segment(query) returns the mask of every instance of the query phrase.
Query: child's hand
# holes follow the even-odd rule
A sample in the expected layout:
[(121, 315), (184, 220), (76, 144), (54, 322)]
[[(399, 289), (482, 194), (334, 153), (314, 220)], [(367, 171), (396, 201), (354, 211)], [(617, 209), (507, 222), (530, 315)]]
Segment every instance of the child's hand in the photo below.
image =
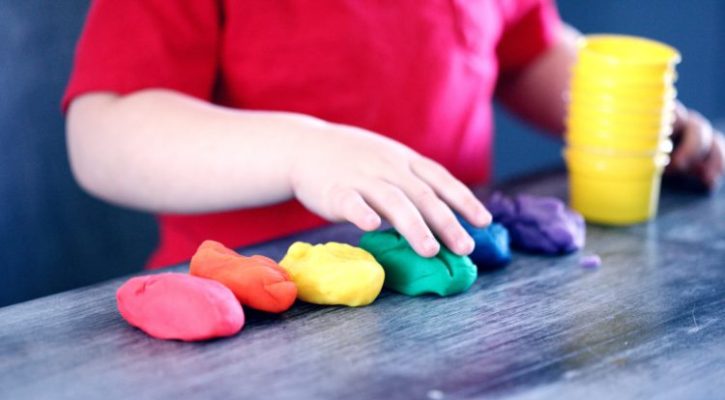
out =
[(309, 209), (325, 218), (336, 221), (346, 220), (367, 231), (377, 229), (383, 216), (408, 240), (417, 253), (426, 257), (434, 256), (440, 249), (432, 231), (455, 253), (465, 255), (473, 251), (474, 243), (458, 222), (451, 208), (459, 212), (468, 220), (478, 226), (484, 226), (491, 222), (491, 216), (468, 188), (437, 163), (392, 140), (358, 128), (332, 124), (326, 124), (317, 131), (310, 133), (299, 150), (299, 157), (292, 163), (291, 184), (296, 197)]
[(692, 175), (696, 177), (711, 190), (715, 190), (720, 186), (725, 169), (725, 136), (713, 128), (707, 119), (695, 111), (689, 110), (678, 102), (676, 110), (676, 119), (674, 127), (673, 137), (678, 143), (673, 153), (671, 164), (668, 170), (672, 172)]

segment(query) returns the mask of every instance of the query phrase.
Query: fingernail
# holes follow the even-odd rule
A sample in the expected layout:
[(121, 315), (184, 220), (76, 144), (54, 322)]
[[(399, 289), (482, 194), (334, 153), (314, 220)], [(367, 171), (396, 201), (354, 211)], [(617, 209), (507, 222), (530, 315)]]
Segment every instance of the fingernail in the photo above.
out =
[(422, 245), (423, 250), (425, 253), (431, 257), (437, 254), (439, 250), (439, 244), (435, 239), (428, 237), (430, 238), (426, 238)]
[(381, 222), (380, 217), (376, 215), (372, 214), (371, 214), (366, 217), (365, 222), (366, 226), (370, 228), (370, 230), (374, 230), (378, 228)]
[(471, 254), (469, 253), (472, 252), (475, 245), (473, 241), (470, 237), (466, 237), (459, 239), (456, 243), (457, 250), (456, 253), (463, 255)]
[(477, 213), (476, 218), (477, 225), (480, 227), (487, 225), (491, 222), (492, 218), (491, 214), (487, 211), (487, 210), (483, 209)]

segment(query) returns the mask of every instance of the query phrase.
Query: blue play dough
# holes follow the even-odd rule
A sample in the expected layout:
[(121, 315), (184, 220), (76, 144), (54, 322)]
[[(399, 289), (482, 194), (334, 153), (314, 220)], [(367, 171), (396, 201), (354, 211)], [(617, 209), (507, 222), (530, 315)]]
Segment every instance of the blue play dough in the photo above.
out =
[(493, 223), (484, 228), (475, 227), (458, 215), (459, 221), (463, 227), (473, 239), (475, 243), (475, 247), (473, 252), (469, 256), (474, 263), (481, 268), (494, 268), (503, 266), (509, 263), (511, 259), (510, 239), (508, 231), (503, 225), (497, 223)]

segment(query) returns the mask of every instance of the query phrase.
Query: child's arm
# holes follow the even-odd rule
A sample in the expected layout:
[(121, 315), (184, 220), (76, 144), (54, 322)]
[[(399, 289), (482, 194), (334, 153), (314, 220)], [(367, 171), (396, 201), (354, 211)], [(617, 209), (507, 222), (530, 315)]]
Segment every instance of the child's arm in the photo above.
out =
[[(497, 89), (497, 96), (510, 108), (518, 114), (540, 127), (557, 134), (563, 134), (566, 109), (565, 93), (568, 89), (570, 68), (576, 62), (576, 43), (580, 33), (568, 26), (561, 26), (557, 43), (535, 60), (524, 68), (502, 76)], [(712, 128), (708, 120), (698, 113), (687, 109), (678, 103), (673, 136), (679, 137), (680, 143), (672, 154), (672, 162), (669, 169), (694, 176), (712, 190), (718, 189), (725, 172), (725, 136)]]
[(500, 78), (497, 87), (497, 96), (506, 106), (528, 121), (548, 131), (559, 135), (563, 134), (566, 109), (565, 94), (568, 89), (570, 75), (569, 70), (576, 60), (576, 42), (580, 34), (574, 29), (566, 25), (562, 25), (559, 31), (558, 39), (554, 45), (524, 68), (513, 71), (504, 72)]
[(364, 230), (374, 230), (384, 216), (408, 239), (419, 254), (431, 257), (440, 249), (430, 229), (455, 253), (466, 254), (473, 250), (473, 242), (456, 220), (451, 207), (479, 226), (489, 223), (491, 216), (469, 190), (439, 165), (392, 140), (358, 128), (329, 123), (303, 115), (279, 112), (239, 111), (216, 106), (173, 91), (152, 89), (123, 96), (107, 93), (91, 93), (73, 100), (68, 115), (67, 137), (71, 163), (76, 179), (87, 191), (112, 202), (148, 211), (183, 213), (209, 212), (267, 205), (297, 197), (310, 210), (330, 220), (348, 220)]

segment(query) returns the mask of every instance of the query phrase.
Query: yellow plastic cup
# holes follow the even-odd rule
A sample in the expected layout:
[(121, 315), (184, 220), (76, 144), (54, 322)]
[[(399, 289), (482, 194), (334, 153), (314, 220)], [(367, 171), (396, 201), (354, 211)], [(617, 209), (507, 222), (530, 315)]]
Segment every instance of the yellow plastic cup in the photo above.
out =
[(599, 34), (584, 36), (578, 44), (579, 48), (578, 54), (580, 63), (587, 65), (593, 64), (616, 69), (623, 69), (629, 71), (646, 71), (650, 73), (668, 68), (672, 69), (681, 59), (679, 52), (674, 48), (661, 42), (634, 36), (610, 34)]
[(627, 35), (589, 35), (580, 40), (576, 63), (572, 70), (571, 86), (573, 91), (582, 89), (619, 95), (634, 96), (642, 100), (641, 92), (646, 98), (664, 96), (673, 87), (677, 77), (675, 66), (680, 60), (680, 55), (677, 50), (665, 44), (651, 40)]
[(570, 198), (571, 206), (582, 214), (587, 221), (610, 225), (628, 225), (647, 221), (656, 215), (662, 171), (669, 161), (669, 157), (663, 153), (652, 156), (623, 156), (568, 148), (563, 152), (569, 172)]
[(572, 80), (570, 93), (576, 93), (602, 95), (619, 98), (643, 100), (665, 98), (674, 91), (674, 85), (609, 85), (598, 82), (584, 82)]
[(569, 173), (570, 201), (572, 208), (580, 212), (587, 221), (606, 225), (625, 226), (644, 222), (649, 220), (655, 216), (657, 212), (661, 179), (661, 172), (655, 172), (646, 177), (635, 179), (613, 179), (606, 177), (599, 177), (578, 173), (575, 168), (570, 167)]
[(591, 122), (585, 123), (581, 123), (576, 121), (566, 120), (566, 132), (588, 132), (613, 137), (623, 141), (631, 140), (661, 138), (667, 138), (671, 135), (673, 130), (672, 125), (664, 125), (657, 127), (650, 127), (645, 125), (639, 126), (630, 126), (618, 124), (595, 123)]
[(580, 50), (577, 56), (577, 62), (575, 66), (575, 71), (586, 73), (609, 75), (615, 75), (635, 79), (647, 80), (652, 78), (675, 74), (675, 64), (654, 64), (646, 65), (629, 64), (621, 62), (616, 64), (603, 61), (584, 50)]
[(571, 89), (567, 94), (567, 98), (571, 103), (582, 102), (595, 105), (600, 103), (608, 105), (622, 105), (634, 109), (660, 109), (669, 105), (673, 105), (677, 97), (677, 91), (673, 88), (663, 91), (640, 91), (634, 90), (614, 92), (616, 91), (598, 90), (595, 88), (585, 88), (580, 87)]
[(646, 176), (655, 171), (660, 170), (668, 164), (670, 160), (668, 154), (658, 153), (644, 156), (638, 155), (629, 155), (608, 151), (594, 151), (568, 147), (563, 150), (564, 159), (571, 165), (576, 167), (577, 172), (601, 176), (632, 178)]
[(643, 85), (656, 84), (673, 84), (678, 80), (678, 75), (674, 65), (663, 68), (648, 68), (642, 69), (615, 67), (599, 63), (599, 64), (583, 59), (580, 51), (577, 57), (577, 62), (571, 67), (571, 74), (572, 78), (582, 81), (594, 80), (592, 81), (602, 80), (616, 84), (621, 83), (639, 84)]
[(644, 106), (637, 108), (625, 103), (599, 103), (589, 100), (583, 100), (573, 99), (568, 105), (568, 117), (577, 118), (581, 117), (589, 119), (612, 119), (621, 120), (632, 123), (656, 123), (669, 122), (674, 119), (675, 115), (676, 104), (674, 101), (664, 104), (660, 107), (655, 107), (647, 108)]
[(646, 117), (636, 114), (628, 115), (609, 112), (582, 111), (571, 108), (565, 122), (568, 131), (575, 131), (594, 132), (602, 134), (607, 134), (615, 136), (636, 137), (669, 136), (672, 132), (674, 116)]
[(599, 100), (593, 97), (586, 98), (572, 98), (569, 104), (570, 109), (580, 110), (589, 113), (603, 112), (608, 113), (614, 112), (627, 117), (634, 116), (639, 116), (644, 118), (651, 117), (658, 117), (667, 116), (674, 112), (676, 107), (676, 102), (672, 100), (667, 101), (657, 106), (643, 102), (609, 101)]
[(644, 89), (663, 89), (674, 86), (677, 76), (675, 72), (670, 72), (659, 75), (655, 74), (651, 75), (636, 76), (628, 75), (607, 73), (606, 71), (599, 71), (592, 69), (585, 70), (575, 66), (572, 71), (572, 85), (588, 85), (603, 86), (609, 88), (625, 88), (636, 87)]
[(659, 153), (668, 154), (672, 152), (673, 148), (673, 144), (671, 140), (661, 137), (637, 137), (615, 136), (593, 132), (575, 131), (568, 131), (565, 136), (565, 140), (570, 148), (596, 152), (609, 152), (622, 155), (632, 155), (651, 156)]
[(674, 120), (674, 113), (668, 112), (663, 112), (659, 114), (649, 113), (647, 114), (618, 112), (616, 109), (598, 108), (598, 109), (572, 106), (568, 110), (567, 121), (600, 124), (611, 126), (615, 125), (619, 125), (630, 130), (641, 127), (650, 128), (670, 125)]
[(671, 98), (658, 100), (642, 101), (635, 101), (604, 96), (585, 95), (573, 93), (570, 99), (569, 106), (571, 110), (580, 110), (586, 113), (591, 112), (604, 112), (631, 115), (635, 114), (644, 117), (650, 117), (661, 118), (669, 115), (674, 112), (676, 105), (675, 99)]

